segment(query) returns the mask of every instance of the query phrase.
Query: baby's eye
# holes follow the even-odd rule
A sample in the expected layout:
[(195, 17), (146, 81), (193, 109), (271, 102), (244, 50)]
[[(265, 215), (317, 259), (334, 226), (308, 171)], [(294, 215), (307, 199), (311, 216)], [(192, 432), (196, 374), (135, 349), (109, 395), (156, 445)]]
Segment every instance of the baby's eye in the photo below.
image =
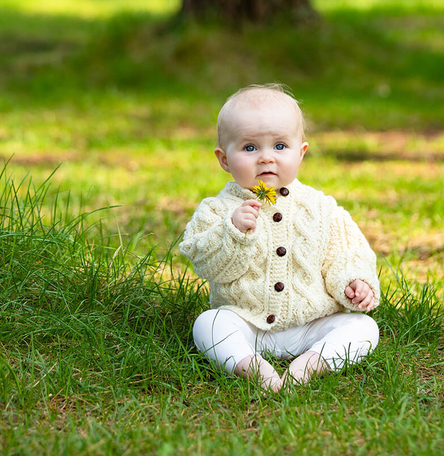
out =
[(244, 147), (244, 150), (248, 152), (252, 152), (256, 150), (256, 148), (252, 145), (248, 145)]
[(284, 150), (286, 147), (286, 145), (282, 143), (280, 143), (275, 146), (276, 150)]

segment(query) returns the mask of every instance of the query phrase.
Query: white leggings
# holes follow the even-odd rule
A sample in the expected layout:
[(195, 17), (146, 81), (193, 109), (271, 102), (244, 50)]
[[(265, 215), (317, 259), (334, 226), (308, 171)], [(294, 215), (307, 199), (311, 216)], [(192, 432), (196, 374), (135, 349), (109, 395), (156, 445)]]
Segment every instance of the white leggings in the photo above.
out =
[(340, 370), (346, 362), (355, 363), (359, 361), (377, 346), (379, 338), (379, 331), (376, 322), (367, 315), (355, 313), (339, 313), (318, 319), (303, 325), (293, 327), (281, 332), (273, 333), (261, 330), (246, 321), (230, 310), (222, 309), (212, 309), (204, 312), (196, 319), (193, 329), (194, 341), (198, 349), (208, 358), (215, 361), (219, 367), (224, 368), (227, 372), (232, 373), (237, 363), (248, 356), (258, 354), (267, 353), (277, 359), (293, 358), (308, 351), (317, 352), (326, 361), (332, 370)]

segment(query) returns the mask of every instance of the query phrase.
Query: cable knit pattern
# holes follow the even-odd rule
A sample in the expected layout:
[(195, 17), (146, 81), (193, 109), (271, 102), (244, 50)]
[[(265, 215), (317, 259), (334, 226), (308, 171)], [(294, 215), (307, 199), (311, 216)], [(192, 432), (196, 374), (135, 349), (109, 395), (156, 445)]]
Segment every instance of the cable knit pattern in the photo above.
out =
[[(358, 278), (368, 283), (375, 295), (376, 305), (379, 304), (380, 291), (376, 270), (376, 257), (363, 235), (348, 213), (331, 197), (300, 183), (297, 179), (288, 187), (289, 195), (285, 197), (279, 194), (275, 206), (262, 205), (258, 216), (256, 230), (246, 236), (231, 223), (232, 214), (245, 200), (254, 198), (254, 193), (230, 181), (217, 197), (204, 199), (187, 225), (180, 251), (193, 263), (196, 273), (210, 283), (210, 304), (212, 308), (225, 308), (233, 311), (262, 330), (281, 331), (291, 326), (304, 324), (315, 319), (348, 309), (359, 310), (344, 294), (347, 284)], [(278, 247), (285, 247), (285, 254), (280, 256), (277, 252)], [(282, 221), (276, 221), (272, 216), (277, 213), (282, 215)], [(275, 289), (277, 282), (284, 285), (282, 292)]]

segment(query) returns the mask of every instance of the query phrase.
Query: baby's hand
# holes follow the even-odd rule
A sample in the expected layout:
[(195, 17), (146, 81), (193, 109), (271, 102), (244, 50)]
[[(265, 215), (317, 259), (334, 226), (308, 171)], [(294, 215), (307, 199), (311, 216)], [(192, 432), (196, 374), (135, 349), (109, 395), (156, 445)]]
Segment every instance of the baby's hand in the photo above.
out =
[(373, 292), (367, 283), (361, 280), (357, 279), (352, 282), (346, 287), (345, 292), (346, 296), (351, 299), (353, 304), (359, 304), (358, 307), (360, 310), (364, 310), (369, 311), (373, 309), (375, 304), (375, 301)]
[(253, 232), (256, 227), (256, 222), (261, 204), (259, 201), (251, 199), (246, 201), (239, 207), (235, 210), (232, 216), (232, 222), (235, 227), (239, 229), (242, 233)]

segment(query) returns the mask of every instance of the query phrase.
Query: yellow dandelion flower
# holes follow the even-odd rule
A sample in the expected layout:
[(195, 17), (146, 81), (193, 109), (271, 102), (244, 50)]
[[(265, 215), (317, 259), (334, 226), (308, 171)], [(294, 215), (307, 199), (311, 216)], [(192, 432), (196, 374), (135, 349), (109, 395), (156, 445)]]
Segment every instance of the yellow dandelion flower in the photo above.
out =
[(253, 191), (256, 195), (256, 197), (260, 202), (264, 201), (268, 204), (273, 206), (276, 202), (276, 192), (273, 186), (267, 187), (262, 180), (259, 180), (257, 186), (253, 186)]

